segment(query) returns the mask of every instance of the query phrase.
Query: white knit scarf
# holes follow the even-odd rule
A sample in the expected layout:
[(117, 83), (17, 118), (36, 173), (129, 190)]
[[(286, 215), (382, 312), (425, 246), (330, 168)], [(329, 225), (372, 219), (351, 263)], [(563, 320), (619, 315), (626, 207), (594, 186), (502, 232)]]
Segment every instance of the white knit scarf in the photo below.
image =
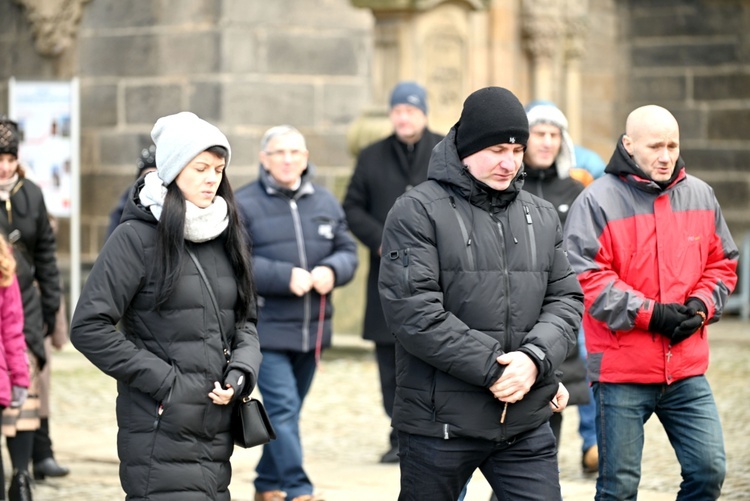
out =
[[(228, 208), (225, 200), (221, 196), (216, 196), (212, 204), (205, 208), (201, 208), (186, 200), (184, 235), (186, 240), (198, 243), (212, 240), (222, 233), (228, 226)], [(164, 200), (167, 192), (167, 188), (163, 184), (155, 171), (145, 176), (145, 184), (139, 194), (139, 199), (144, 206), (150, 209), (155, 218), (159, 220), (162, 212)]]
[(18, 172), (17, 172), (7, 180), (3, 182), (0, 182), (0, 201), (7, 201), (10, 197), (10, 192), (15, 186), (19, 178)]

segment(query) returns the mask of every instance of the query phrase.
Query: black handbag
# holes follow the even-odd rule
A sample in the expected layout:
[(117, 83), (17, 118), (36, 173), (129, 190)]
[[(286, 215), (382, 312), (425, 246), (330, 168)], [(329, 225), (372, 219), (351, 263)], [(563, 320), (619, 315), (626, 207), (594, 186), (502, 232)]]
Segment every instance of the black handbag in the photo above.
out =
[(249, 396), (244, 398), (236, 404), (231, 423), (231, 432), (235, 444), (244, 448), (249, 448), (265, 444), (276, 438), (276, 434), (264, 407), (260, 401)]
[[(236, 403), (232, 415), (230, 430), (235, 444), (247, 448), (265, 444), (276, 438), (276, 433), (262, 404), (259, 400), (246, 396), (240, 401)], [(231, 351), (222, 327), (218, 305), (211, 286), (199, 261), (193, 252), (188, 247), (187, 252), (193, 261), (201, 278), (205, 283), (211, 301), (216, 312), (225, 356), (228, 363), (231, 356)]]

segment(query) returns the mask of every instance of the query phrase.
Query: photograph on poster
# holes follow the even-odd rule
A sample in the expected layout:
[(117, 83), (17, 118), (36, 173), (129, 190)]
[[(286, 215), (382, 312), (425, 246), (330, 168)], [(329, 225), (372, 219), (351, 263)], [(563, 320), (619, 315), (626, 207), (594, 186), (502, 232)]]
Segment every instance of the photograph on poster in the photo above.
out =
[(36, 183), (43, 191), (48, 212), (57, 217), (69, 217), (71, 200), (71, 82), (16, 82), (13, 89), (12, 103), (13, 117), (18, 123), (21, 135), (21, 142), (19, 146), (19, 161), (25, 167), (28, 177)]

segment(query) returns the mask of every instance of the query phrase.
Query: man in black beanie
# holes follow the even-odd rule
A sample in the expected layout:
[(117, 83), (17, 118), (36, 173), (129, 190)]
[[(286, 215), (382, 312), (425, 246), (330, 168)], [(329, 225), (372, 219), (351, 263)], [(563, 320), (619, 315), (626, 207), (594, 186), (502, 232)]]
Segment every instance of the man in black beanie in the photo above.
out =
[(490, 86), (472, 93), (465, 101), (460, 119), (432, 152), (426, 181), (398, 198), (388, 216), (383, 233), (379, 289), (386, 321), (396, 340), (397, 385), (392, 424), (398, 431), (401, 478), (400, 500), (454, 501), (476, 468), (482, 472), (500, 499), (561, 500), (555, 440), (547, 420), (565, 407), (569, 395), (554, 374), (575, 342), (583, 309), (583, 293), (563, 250), (560, 220), (553, 205), (522, 190), (524, 176), (522, 162), (529, 131), (525, 109), (509, 90)]

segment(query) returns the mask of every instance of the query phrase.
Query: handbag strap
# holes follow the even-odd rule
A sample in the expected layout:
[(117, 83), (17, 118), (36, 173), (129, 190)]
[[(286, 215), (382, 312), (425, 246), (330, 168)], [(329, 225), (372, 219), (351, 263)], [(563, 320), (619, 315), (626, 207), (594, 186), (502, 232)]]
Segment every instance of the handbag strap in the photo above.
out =
[(218, 323), (222, 341), (225, 358), (229, 361), (231, 354), (228, 342), (223, 329), (218, 304), (212, 288), (208, 280), (204, 270), (197, 257), (190, 248), (186, 247), (187, 252), (194, 263), (201, 278), (205, 284), (211, 301), (217, 315)]

